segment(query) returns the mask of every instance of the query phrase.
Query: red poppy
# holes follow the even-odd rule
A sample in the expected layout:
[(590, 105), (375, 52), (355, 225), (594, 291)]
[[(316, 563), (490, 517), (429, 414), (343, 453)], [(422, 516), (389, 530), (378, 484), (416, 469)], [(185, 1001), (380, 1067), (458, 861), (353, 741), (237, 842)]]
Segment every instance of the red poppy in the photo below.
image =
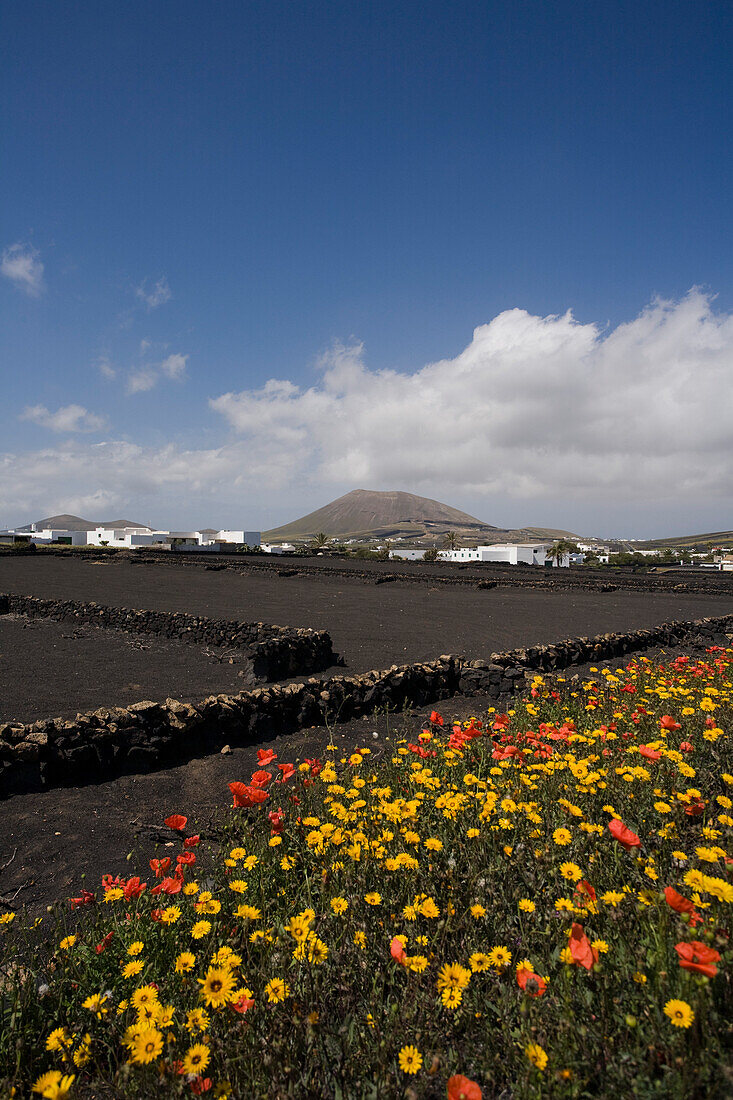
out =
[(681, 914), (687, 914), (690, 919), (690, 923), (694, 926), (700, 923), (702, 919), (700, 915), (695, 909), (692, 901), (679, 894), (674, 888), (669, 886), (665, 888), (664, 893), (667, 904), (675, 911)]
[(681, 728), (681, 724), (675, 720), (671, 715), (663, 715), (660, 720), (660, 727), (665, 730), (674, 731)]
[(255, 1005), (254, 999), (243, 997), (242, 997), (236, 1002), (230, 1002), (230, 1007), (236, 1012), (241, 1015), (245, 1013)]
[(675, 945), (675, 949), (680, 959), (680, 966), (689, 971), (700, 973), (710, 978), (714, 977), (718, 972), (717, 967), (713, 964), (720, 961), (721, 956), (717, 951), (698, 941), (682, 942)]
[(180, 893), (182, 883), (181, 878), (177, 877), (167, 877), (150, 892), (156, 895), (162, 892), (168, 895), (174, 895)]
[(109, 945), (114, 935), (114, 932), (109, 932), (99, 944), (97, 944), (95, 949), (97, 954), (103, 953)]
[(306, 758), (305, 764), (306, 762), (309, 766), (310, 770), (310, 774), (313, 778), (319, 774), (323, 767), (321, 760), (316, 758)]
[(277, 766), (281, 771), (281, 782), (284, 782), (290, 779), (295, 773), (295, 766), (291, 763), (284, 764), (278, 764)]
[(166, 818), (164, 823), (173, 830), (182, 831), (186, 826), (188, 818), (179, 814), (173, 814)]
[(464, 1076), (459, 1074), (450, 1078), (447, 1083), (447, 1100), (482, 1100), (482, 1091), (478, 1084)]
[(211, 1078), (208, 1077), (204, 1078), (197, 1078), (191, 1085), (192, 1092), (195, 1094), (201, 1094), (210, 1090), (212, 1086), (212, 1082)]
[(398, 937), (394, 937), (391, 942), (390, 948), (390, 952), (393, 959), (400, 964), (405, 965), (406, 955), (404, 946)]
[(82, 888), (80, 897), (71, 898), (70, 901), (72, 910), (79, 906), (89, 904), (95, 901), (95, 894), (92, 892)]
[(253, 773), (251, 779), (251, 785), (257, 787), (265, 787), (272, 780), (273, 776), (270, 772), (263, 770), (258, 770)]
[(597, 952), (593, 951), (590, 942), (585, 934), (581, 925), (574, 922), (571, 929), (571, 935), (569, 941), (570, 952), (574, 962), (578, 965), (590, 970), (598, 957)]
[(590, 902), (595, 902), (597, 898), (596, 892), (590, 883), (585, 880), (579, 880), (575, 886), (574, 892), (583, 902), (587, 898)]
[(233, 795), (233, 807), (249, 808), (266, 800), (268, 796), (266, 792), (260, 788), (246, 785), (240, 782), (233, 782), (229, 784), (229, 788)]
[(257, 749), (257, 754), (258, 762), (261, 767), (265, 767), (277, 758), (277, 754), (272, 750)]
[(521, 966), (517, 971), (517, 980), (518, 984), (525, 992), (531, 996), (536, 997), (543, 995), (547, 987), (544, 979), (529, 968), (525, 966)]
[(444, 725), (444, 720), (440, 714), (433, 709), (430, 716), (430, 722), (437, 725), (442, 726)]
[(178, 866), (193, 866), (196, 862), (196, 855), (192, 852), (185, 852), (177, 855), (176, 859)]
[(155, 872), (156, 878), (162, 877), (171, 865), (171, 861), (170, 857), (166, 857), (163, 859), (152, 858), (149, 862), (150, 868)]
[(197, 846), (200, 842), (200, 835), (195, 835), (184, 839), (183, 843), (185, 848), (192, 848)]
[(645, 759), (656, 762), (661, 758), (661, 753), (657, 750), (655, 750), (650, 747), (642, 744), (639, 748), (640, 753)]
[(133, 876), (123, 885), (123, 893), (125, 900), (131, 900), (140, 896), (146, 888), (147, 884), (141, 882), (138, 876)]
[(704, 811), (706, 805), (705, 801), (696, 797), (691, 799), (690, 803), (686, 806), (684, 811), (687, 816), (694, 817), (700, 816)]
[(607, 825), (612, 835), (622, 846), (627, 852), (637, 847), (641, 847), (641, 842), (639, 836), (631, 830), (618, 818), (612, 818)]
[(693, 744), (688, 741), (683, 741), (680, 745), (680, 751), (688, 753), (693, 751)]
[(271, 836), (280, 835), (282, 832), (285, 814), (281, 807), (278, 810), (269, 812), (268, 817), (271, 823)]

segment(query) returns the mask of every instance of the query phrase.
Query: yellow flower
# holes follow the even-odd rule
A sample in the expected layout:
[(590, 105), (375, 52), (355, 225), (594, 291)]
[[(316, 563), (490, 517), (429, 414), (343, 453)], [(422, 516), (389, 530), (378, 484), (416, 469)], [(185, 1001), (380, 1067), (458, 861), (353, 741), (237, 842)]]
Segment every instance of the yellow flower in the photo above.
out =
[(61, 1071), (53, 1070), (41, 1075), (33, 1085), (32, 1091), (50, 1100), (62, 1100), (69, 1095), (72, 1086), (76, 1075), (62, 1075)]
[(77, 939), (77, 935), (70, 935), (63, 938), (60, 943), (60, 948), (64, 950), (68, 950), (73, 946)]
[(275, 1004), (283, 1002), (290, 992), (288, 984), (278, 978), (273, 978), (266, 984), (265, 991), (269, 1002)]
[(476, 919), (486, 916), (486, 909), (482, 905), (478, 904), (473, 904), (470, 908), (471, 915)]
[(377, 906), (381, 904), (382, 899), (380, 893), (376, 892), (371, 892), (365, 895), (365, 900), (369, 905), (373, 906)]
[(495, 946), (489, 953), (490, 965), (498, 969), (502, 969), (510, 965), (512, 958), (511, 952), (504, 946)]
[(130, 1062), (137, 1064), (148, 1064), (156, 1060), (163, 1051), (163, 1036), (157, 1028), (148, 1028), (141, 1029), (132, 1042), (130, 1048)]
[(71, 1037), (68, 1031), (65, 1027), (57, 1027), (51, 1032), (46, 1041), (45, 1048), (48, 1052), (62, 1051), (71, 1044)]
[(209, 1014), (203, 1009), (197, 1008), (188, 1011), (186, 1020), (185, 1027), (191, 1034), (198, 1032), (205, 1032), (209, 1029), (210, 1019)]
[(582, 877), (582, 872), (579, 866), (572, 862), (563, 862), (560, 867), (560, 872), (563, 878), (571, 882), (578, 882)]
[(518, 904), (519, 910), (524, 912), (531, 913), (535, 912), (536, 906), (534, 902), (526, 898), (521, 898)]
[(689, 1028), (695, 1017), (694, 1012), (686, 1001), (671, 999), (664, 1005), (664, 1013), (667, 1015), (674, 1026), (682, 1028)]
[(179, 906), (173, 905), (164, 909), (161, 914), (161, 920), (163, 924), (170, 925), (176, 923), (181, 916), (181, 910)]
[(491, 961), (488, 955), (482, 952), (474, 952), (469, 959), (469, 966), (473, 972), (481, 972), (487, 970), (491, 965)]
[(471, 972), (460, 964), (456, 963), (444, 964), (440, 969), (436, 985), (439, 990), (450, 987), (462, 990), (468, 986), (471, 976)]
[(248, 889), (248, 885), (246, 881), (241, 879), (237, 879), (229, 882), (229, 889), (236, 893), (242, 894)]
[(228, 967), (209, 967), (205, 977), (197, 980), (202, 987), (201, 996), (207, 1007), (218, 1008), (222, 1007), (228, 1002), (237, 983)]
[(331, 898), (330, 905), (334, 913), (338, 915), (345, 913), (348, 908), (348, 901), (341, 897)]
[(405, 1073), (409, 1075), (416, 1075), (422, 1067), (423, 1061), (422, 1057), (417, 1048), (411, 1045), (405, 1045), (399, 1052), (398, 1058), (400, 1069)]
[(601, 895), (601, 900), (604, 904), (616, 907), (623, 901), (625, 895), (617, 891), (610, 890)]
[(137, 989), (133, 994), (131, 1000), (132, 1005), (136, 1009), (159, 1002), (158, 1001), (158, 991), (154, 985), (146, 985)]
[(441, 993), (441, 999), (444, 1007), (451, 1011), (455, 1010), (461, 1004), (463, 995), (461, 989), (450, 987), (445, 987)]
[(432, 897), (428, 897), (420, 903), (418, 908), (421, 915), (429, 919), (434, 919), (440, 916), (440, 912)]
[(529, 1060), (538, 1070), (543, 1071), (547, 1065), (548, 1059), (547, 1053), (540, 1045), (533, 1043), (529, 1043), (525, 1049), (526, 1054)]
[(361, 949), (364, 950), (366, 946), (366, 934), (362, 931), (357, 931), (354, 935), (353, 943)]
[(197, 1043), (188, 1048), (182, 1062), (181, 1070), (182, 1074), (197, 1076), (204, 1072), (208, 1065), (210, 1060), (210, 1049), (205, 1043)]
[(202, 920), (195, 923), (191, 931), (192, 938), (197, 939), (201, 939), (211, 931), (211, 922), (207, 920)]
[(255, 920), (261, 918), (261, 911), (259, 908), (246, 904), (240, 904), (235, 911), (235, 915), (241, 918)]
[(196, 959), (194, 954), (188, 951), (184, 951), (178, 955), (175, 961), (175, 971), (178, 973), (185, 973), (191, 971), (195, 964)]
[(552, 837), (555, 843), (560, 846), (565, 846), (571, 843), (572, 836), (569, 830), (561, 827), (554, 830)]
[(429, 850), (434, 851), (438, 851), (442, 850), (443, 846), (442, 842), (439, 839), (431, 837), (424, 841), (424, 846)]
[(104, 995), (98, 994), (93, 994), (88, 997), (82, 1002), (82, 1006), (94, 1013), (101, 1019), (102, 1015), (108, 1012), (109, 1006)]
[(142, 960), (136, 959), (123, 965), (122, 972), (123, 979), (128, 979), (137, 976), (143, 970), (144, 964)]
[(639, 971), (635, 971), (632, 976), (634, 982), (641, 985), (646, 984), (647, 980), (646, 975)]
[(144, 948), (144, 943), (141, 941), (136, 941), (130, 945), (127, 950), (127, 955), (134, 957), (140, 955)]

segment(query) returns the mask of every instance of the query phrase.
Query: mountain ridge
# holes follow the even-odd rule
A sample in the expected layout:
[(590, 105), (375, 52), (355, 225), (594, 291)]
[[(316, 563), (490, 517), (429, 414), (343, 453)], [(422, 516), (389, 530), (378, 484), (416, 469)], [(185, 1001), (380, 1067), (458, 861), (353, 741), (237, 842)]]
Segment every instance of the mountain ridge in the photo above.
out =
[[(46, 529), (83, 530), (89, 531), (98, 527), (111, 528), (138, 527), (153, 530), (148, 525), (135, 523), (132, 521), (121, 519), (109, 521), (90, 521), (71, 514), (62, 514), (35, 521), (36, 530)], [(16, 529), (21, 532), (28, 532), (32, 530), (33, 522)]]
[(418, 545), (427, 540), (433, 542), (453, 531), (460, 541), (482, 542), (520, 541), (525, 540), (539, 541), (576, 535), (566, 531), (540, 528), (503, 529), (487, 523), (439, 501), (396, 490), (380, 491), (357, 489), (294, 521), (263, 533), (263, 541), (310, 539), (322, 532), (329, 537), (343, 539), (396, 539), (413, 542)]

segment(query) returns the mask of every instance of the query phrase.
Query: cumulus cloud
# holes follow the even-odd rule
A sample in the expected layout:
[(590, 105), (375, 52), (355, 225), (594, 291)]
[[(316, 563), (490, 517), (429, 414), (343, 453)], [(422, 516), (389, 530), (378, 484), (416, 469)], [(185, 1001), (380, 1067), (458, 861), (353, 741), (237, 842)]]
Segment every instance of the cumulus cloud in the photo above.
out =
[(116, 371), (105, 355), (98, 360), (97, 366), (100, 373), (105, 379), (110, 380), (114, 379), (116, 376)]
[(52, 413), (44, 405), (27, 406), (19, 418), (60, 433), (77, 433), (94, 432), (100, 430), (106, 423), (105, 418), (92, 413), (82, 406), (73, 404), (59, 408), (56, 412)]
[(679, 302), (656, 300), (634, 320), (604, 334), (596, 324), (581, 324), (571, 315), (539, 317), (513, 308), (474, 330), (472, 341), (456, 358), (431, 363), (411, 373), (368, 369), (362, 345), (335, 345), (322, 360), (319, 383), (304, 390), (287, 380), (271, 380), (258, 389), (220, 395), (209, 403), (252, 448), (277, 448), (294, 478), (304, 468), (322, 484), (401, 485), (423, 490), (541, 499), (548, 496), (577, 500), (601, 494), (610, 499), (654, 499), (660, 494), (681, 499), (728, 493), (733, 475), (733, 424), (729, 394), (733, 389), (733, 316), (714, 313), (711, 297), (695, 289)]
[(160, 368), (164, 375), (173, 380), (181, 380), (185, 372), (188, 355), (172, 354), (161, 363)]
[(131, 371), (128, 377), (127, 384), (127, 390), (128, 394), (134, 394), (151, 390), (157, 383), (159, 376), (155, 369), (146, 367), (142, 367)]
[(40, 259), (38, 250), (29, 245), (16, 243), (5, 248), (0, 259), (0, 273), (13, 282), (16, 287), (32, 297), (38, 297), (44, 289), (43, 275), (44, 271), (44, 266)]
[(134, 288), (135, 295), (141, 301), (150, 309), (155, 309), (168, 302), (172, 297), (172, 293), (166, 277), (162, 276), (149, 288), (147, 279)]
[(191, 522), (191, 509), (252, 515), (253, 506), (282, 523), (351, 488), (404, 489), (447, 501), (496, 524), (547, 523), (585, 533), (643, 535), (726, 528), (733, 501), (733, 315), (714, 311), (712, 297), (694, 290), (679, 302), (656, 300), (635, 319), (612, 330), (577, 322), (572, 315), (537, 317), (519, 309), (509, 310), (476, 329), (469, 345), (454, 358), (428, 364), (410, 373), (369, 369), (362, 345), (336, 345), (322, 358), (316, 383), (304, 388), (287, 379), (271, 379), (259, 388), (216, 396), (209, 403), (230, 429), (218, 447), (145, 447), (122, 441), (91, 445), (77, 438), (47, 450), (0, 456), (0, 496), (10, 517), (100, 492), (109, 494), (109, 505), (177, 515), (181, 524)]

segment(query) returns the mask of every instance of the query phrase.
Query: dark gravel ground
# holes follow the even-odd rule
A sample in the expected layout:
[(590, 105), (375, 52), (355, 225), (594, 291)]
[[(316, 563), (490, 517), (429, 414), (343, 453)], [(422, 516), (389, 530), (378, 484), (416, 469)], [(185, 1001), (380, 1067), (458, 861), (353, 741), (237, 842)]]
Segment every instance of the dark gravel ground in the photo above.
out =
[[(371, 577), (344, 577), (329, 569), (285, 578), (272, 569), (241, 573), (231, 570), (209, 571), (202, 565), (133, 565), (119, 557), (101, 565), (78, 559), (39, 555), (34, 557), (0, 557), (0, 591), (50, 598), (71, 599), (153, 610), (182, 611), (214, 617), (329, 630), (336, 651), (345, 658), (348, 673), (426, 659), (447, 653), (476, 657), (526, 644), (543, 643), (568, 637), (652, 626), (673, 619), (691, 619), (733, 611), (733, 593), (725, 587), (713, 595), (674, 591), (649, 593), (634, 591), (540, 590), (500, 587), (488, 590), (448, 584), (403, 580), (377, 585)], [(104, 673), (89, 655), (88, 680), (101, 682)], [(158, 660), (151, 647), (149, 662)]]
[(93, 710), (101, 706), (123, 706), (148, 698), (156, 700), (171, 697), (194, 702), (210, 694), (243, 690), (243, 681), (238, 674), (243, 668), (241, 651), (189, 645), (180, 640), (132, 634), (91, 625), (4, 614), (0, 618), (0, 721), (30, 722), (43, 717), (73, 717), (77, 712)]
[[(328, 629), (350, 672), (431, 658), (445, 652), (481, 657), (493, 651), (580, 635), (646, 627), (673, 619), (691, 619), (733, 611), (733, 601), (726, 591), (717, 594), (562, 591), (541, 591), (512, 588), (481, 591), (470, 587), (401, 581), (376, 586), (372, 580), (323, 573), (280, 578), (273, 569), (243, 575), (230, 570), (210, 571), (201, 566), (132, 565), (123, 560), (96, 566), (85, 561), (41, 556), (0, 558), (0, 591), (136, 607)], [(103, 872), (145, 873), (157, 833), (148, 829), (173, 811), (186, 813), (205, 839), (212, 820), (229, 799), (228, 781), (247, 777), (254, 768), (257, 746), (248, 746), (147, 775), (125, 776), (107, 783), (16, 796), (0, 804), (0, 869), (0, 897), (15, 908), (23, 903), (36, 910), (79, 889), (80, 885), (97, 886)], [(333, 735), (348, 748), (366, 741), (377, 754), (389, 738), (419, 730), (426, 710), (403, 716), (378, 716), (328, 730), (318, 728), (275, 739), (272, 744), (283, 760), (317, 755)], [(41, 707), (53, 692), (69, 691), (69, 710), (77, 709), (70, 693), (74, 680), (59, 661), (47, 660), (42, 676), (28, 677), (28, 692)], [(158, 683), (160, 690), (139, 693), (160, 698), (176, 693), (170, 655), (157, 645), (144, 652), (149, 684)], [(97, 645), (90, 647), (83, 663), (84, 690), (101, 691), (127, 678), (124, 672), (106, 668)], [(484, 712), (485, 701), (455, 697), (440, 706), (446, 718)]]

